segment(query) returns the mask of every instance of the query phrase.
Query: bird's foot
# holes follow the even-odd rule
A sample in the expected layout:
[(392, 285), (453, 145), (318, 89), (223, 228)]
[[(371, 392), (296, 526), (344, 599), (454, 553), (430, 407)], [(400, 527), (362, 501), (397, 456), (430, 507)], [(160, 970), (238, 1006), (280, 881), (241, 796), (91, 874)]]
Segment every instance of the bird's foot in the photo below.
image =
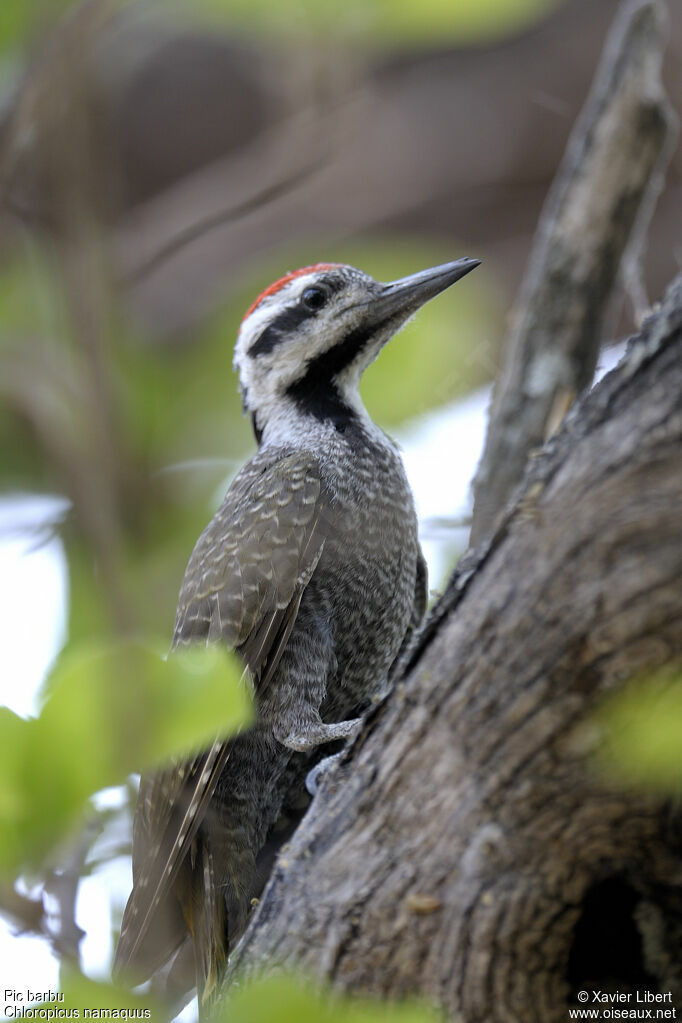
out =
[(333, 741), (353, 738), (358, 732), (362, 719), (357, 718), (352, 720), (326, 724), (321, 721), (284, 735), (275, 731), (275, 736), (283, 745), (297, 752), (305, 752), (313, 749), (320, 745)]
[(321, 781), (341, 759), (343, 751), (324, 758), (311, 769), (306, 776), (305, 783), (306, 788), (311, 796), (315, 796)]

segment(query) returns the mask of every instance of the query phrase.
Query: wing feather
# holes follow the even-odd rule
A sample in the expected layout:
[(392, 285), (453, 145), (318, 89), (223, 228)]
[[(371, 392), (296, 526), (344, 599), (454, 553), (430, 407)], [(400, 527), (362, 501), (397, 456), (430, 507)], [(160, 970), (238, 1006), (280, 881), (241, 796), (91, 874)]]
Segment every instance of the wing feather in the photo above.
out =
[[(257, 693), (271, 680), (296, 621), (302, 595), (313, 574), (323, 550), (328, 522), (328, 499), (315, 457), (296, 454), (269, 464), (257, 455), (236, 478), (220, 510), (200, 537), (188, 566), (180, 593), (172, 648), (191, 642), (220, 642), (239, 650)], [(134, 824), (133, 889), (124, 913), (114, 971), (147, 977), (172, 954), (186, 936), (187, 928), (179, 918), (172, 890), (202, 822), (230, 750), (230, 744), (218, 737), (209, 750), (190, 761), (142, 780)], [(211, 869), (204, 856), (202, 872)], [(210, 976), (198, 962), (208, 984)], [(155, 925), (156, 918), (165, 922), (161, 927)]]

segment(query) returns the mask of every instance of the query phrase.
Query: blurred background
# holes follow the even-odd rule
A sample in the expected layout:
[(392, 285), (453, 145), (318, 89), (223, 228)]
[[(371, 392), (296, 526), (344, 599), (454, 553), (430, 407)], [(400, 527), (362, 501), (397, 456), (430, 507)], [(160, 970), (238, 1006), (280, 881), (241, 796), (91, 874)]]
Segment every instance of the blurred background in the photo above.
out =
[[(483, 441), (487, 392), (496, 372), (505, 325), (544, 199), (594, 71), (617, 0), (279, 0), (194, 0), (186, 2), (1, 0), (0, 19), (0, 700), (21, 716), (38, 712), (45, 673), (63, 645), (129, 634), (170, 638), (177, 593), (193, 543), (219, 503), (231, 476), (255, 448), (231, 368), (233, 345), (243, 311), (269, 282), (297, 266), (319, 261), (348, 261), (383, 281), (464, 255), (485, 261), (476, 273), (423, 311), (368, 372), (362, 390), (371, 415), (401, 442), (416, 495), (434, 588), (440, 588), (466, 541), (469, 485)], [(127, 839), (127, 792), (118, 789), (99, 798), (100, 816), (82, 850), (75, 919), (87, 934), (79, 949), (87, 971), (104, 972), (130, 878), (119, 868)], [(643, 267), (653, 301), (682, 264), (682, 155), (677, 148), (654, 217)], [(16, 936), (27, 925), (20, 912), (4, 930), (1, 960), (18, 952), (31, 976), (54, 984), (57, 964), (46, 942)], [(678, 112), (682, 107), (682, 5), (673, 1), (664, 84)], [(609, 335), (615, 338), (633, 330), (631, 306), (623, 293), (614, 300)], [(37, 876), (18, 885), (30, 895)], [(40, 895), (49, 910), (49, 884)]]

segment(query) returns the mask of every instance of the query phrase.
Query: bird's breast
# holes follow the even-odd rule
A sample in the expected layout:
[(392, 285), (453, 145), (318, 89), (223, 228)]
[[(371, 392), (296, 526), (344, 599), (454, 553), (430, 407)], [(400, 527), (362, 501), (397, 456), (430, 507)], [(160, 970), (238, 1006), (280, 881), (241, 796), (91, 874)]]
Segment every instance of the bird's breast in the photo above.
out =
[(329, 610), (338, 669), (330, 689), (331, 702), (350, 704), (367, 702), (383, 685), (387, 673), (400, 648), (412, 615), (418, 550), (417, 523), (413, 499), (399, 456), (391, 451), (392, 458), (371, 467), (353, 466), (353, 481), (337, 487), (334, 502), (334, 518), (316, 574), (316, 590)]

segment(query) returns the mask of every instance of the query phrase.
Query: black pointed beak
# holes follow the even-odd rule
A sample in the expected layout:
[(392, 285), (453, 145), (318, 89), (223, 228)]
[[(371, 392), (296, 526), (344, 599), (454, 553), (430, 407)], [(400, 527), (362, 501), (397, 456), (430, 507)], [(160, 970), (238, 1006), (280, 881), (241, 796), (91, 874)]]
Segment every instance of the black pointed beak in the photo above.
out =
[(373, 316), (380, 322), (385, 322), (399, 316), (404, 319), (416, 312), (422, 305), (445, 290), (481, 264), (479, 259), (462, 258), (458, 260), (428, 269), (380, 286), (381, 290), (371, 303)]

